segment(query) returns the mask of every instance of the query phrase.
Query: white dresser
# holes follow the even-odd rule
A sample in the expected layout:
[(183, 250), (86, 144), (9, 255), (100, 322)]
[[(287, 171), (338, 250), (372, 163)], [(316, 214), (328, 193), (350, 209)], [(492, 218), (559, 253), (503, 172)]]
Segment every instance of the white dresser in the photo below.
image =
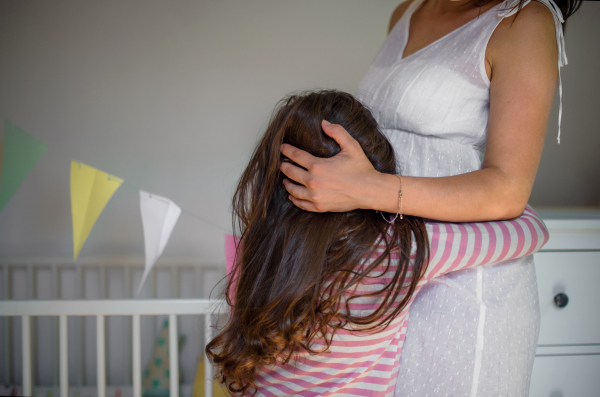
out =
[(535, 208), (546, 224), (550, 232), (550, 239), (540, 252), (534, 255), (537, 275), (541, 316), (541, 326), (529, 397), (600, 397), (600, 209), (549, 209)]

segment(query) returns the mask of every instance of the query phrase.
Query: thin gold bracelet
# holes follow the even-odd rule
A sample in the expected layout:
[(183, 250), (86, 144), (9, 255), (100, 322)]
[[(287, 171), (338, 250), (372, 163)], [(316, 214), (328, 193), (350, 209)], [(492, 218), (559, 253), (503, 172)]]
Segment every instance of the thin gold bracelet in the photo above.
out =
[(399, 215), (400, 219), (403, 219), (402, 210), (402, 181), (400, 175), (395, 175), (399, 178), (400, 182), (400, 186), (398, 196), (399, 198), (398, 211), (395, 216), (391, 221), (386, 219), (382, 211), (381, 214), (384, 220), (390, 224), (394, 224)]

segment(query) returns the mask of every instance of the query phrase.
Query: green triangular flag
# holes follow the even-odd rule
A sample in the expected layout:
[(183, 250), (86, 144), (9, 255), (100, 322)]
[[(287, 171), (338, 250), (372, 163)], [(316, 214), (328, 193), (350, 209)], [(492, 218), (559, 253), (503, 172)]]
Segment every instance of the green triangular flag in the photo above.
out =
[(42, 155), (47, 149), (47, 145), (33, 137), (7, 120), (5, 120), (4, 127), (4, 147), (0, 179), (0, 211), (5, 207), (28, 174)]

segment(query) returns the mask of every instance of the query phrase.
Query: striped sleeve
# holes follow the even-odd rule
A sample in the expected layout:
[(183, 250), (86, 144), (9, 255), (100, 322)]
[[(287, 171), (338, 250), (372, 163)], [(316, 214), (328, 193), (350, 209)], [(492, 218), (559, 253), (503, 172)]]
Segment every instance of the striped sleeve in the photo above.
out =
[(549, 238), (548, 230), (543, 222), (532, 208), (528, 205), (521, 216), (513, 220), (488, 222), (460, 223), (427, 222), (427, 226), (430, 242), (430, 261), (425, 276), (427, 281), (446, 273), (477, 266), (497, 263), (526, 256), (539, 251)]
[[(522, 257), (536, 252), (548, 241), (549, 235), (545, 225), (529, 205), (521, 217), (510, 221), (484, 222), (456, 224), (429, 221), (426, 225), (430, 242), (430, 261), (424, 278), (420, 280), (413, 295), (408, 303), (386, 328), (377, 332), (358, 332), (342, 329), (335, 333), (328, 351), (318, 354), (298, 353), (294, 361), (287, 363), (280, 362), (259, 368), (256, 379), (257, 396), (276, 396), (337, 397), (341, 396), (364, 397), (393, 396), (401, 354), (408, 324), (409, 310), (416, 294), (429, 280), (448, 272)], [(393, 264), (377, 279), (366, 282), (355, 292), (360, 293), (375, 290), (388, 283), (397, 268), (397, 256)], [(376, 296), (365, 296), (351, 305), (354, 314), (364, 315), (378, 307), (382, 300)], [(324, 347), (322, 342), (316, 341), (315, 348)]]

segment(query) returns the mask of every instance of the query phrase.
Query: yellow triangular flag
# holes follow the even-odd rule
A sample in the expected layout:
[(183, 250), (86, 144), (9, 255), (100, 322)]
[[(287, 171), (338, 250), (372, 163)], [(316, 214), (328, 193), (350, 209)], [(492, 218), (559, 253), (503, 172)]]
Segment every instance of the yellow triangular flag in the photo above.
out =
[(101, 212), (114, 193), (119, 187), (123, 183), (123, 179), (114, 176), (74, 160), (71, 162), (71, 174), (70, 181), (72, 212), (73, 230), (74, 260), (76, 260), (80, 252), (82, 247)]

